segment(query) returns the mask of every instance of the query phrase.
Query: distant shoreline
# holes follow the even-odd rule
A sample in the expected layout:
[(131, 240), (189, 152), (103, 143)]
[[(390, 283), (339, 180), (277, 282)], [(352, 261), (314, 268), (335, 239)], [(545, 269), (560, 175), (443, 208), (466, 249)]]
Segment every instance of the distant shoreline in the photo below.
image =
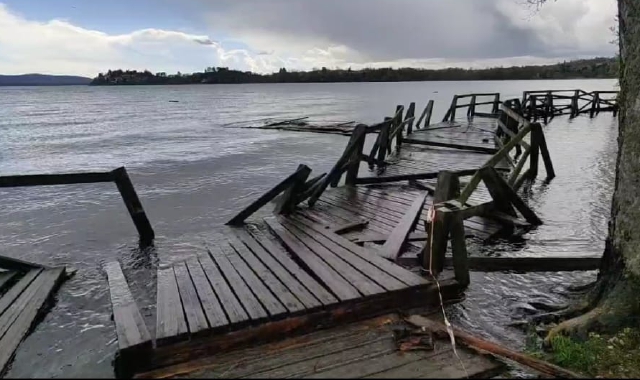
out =
[(613, 79), (618, 77), (619, 64), (617, 58), (592, 58), (542, 66), (501, 67), (484, 69), (471, 69), (449, 68), (434, 70), (407, 68), (394, 69), (390, 68), (351, 70), (323, 68), (319, 70), (305, 71), (288, 71), (283, 67), (278, 73), (264, 74), (234, 70), (224, 67), (209, 67), (203, 72), (184, 74), (179, 73), (168, 75), (163, 72), (153, 74), (149, 71), (123, 70), (110, 70), (105, 73), (101, 73), (91, 81), (90, 85), (99, 86), (209, 84), (297, 83), (347, 83), (370, 82), (407, 82), (430, 81), (483, 81), (506, 80), (544, 80), (567, 79)]

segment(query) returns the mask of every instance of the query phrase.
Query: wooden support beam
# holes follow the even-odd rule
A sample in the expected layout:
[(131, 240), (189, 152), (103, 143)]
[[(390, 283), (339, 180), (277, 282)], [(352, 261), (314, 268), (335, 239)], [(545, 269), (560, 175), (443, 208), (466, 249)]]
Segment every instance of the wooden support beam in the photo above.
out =
[[(407, 125), (407, 135), (412, 133), (415, 114), (415, 109), (416, 105), (415, 102), (411, 102), (408, 109), (405, 117), (405, 121), (410, 121)], [(400, 134), (402, 135), (401, 131)], [(401, 143), (401, 141), (398, 142)]]
[[(493, 114), (498, 114), (499, 110), (500, 102), (500, 94), (498, 93), (496, 93), (494, 99), (492, 111)], [(474, 110), (475, 112), (475, 109)]]
[(463, 288), (469, 285), (470, 279), (468, 259), (465, 236), (465, 231), (462, 216), (458, 213), (454, 212), (450, 219), (450, 229), (452, 249), (453, 262), (455, 279)]
[(427, 128), (430, 124), (430, 122), (432, 114), (434, 102), (433, 100), (429, 100), (427, 105), (423, 111), (421, 115), (416, 124), (416, 129), (420, 129), (420, 125), (424, 119), (424, 128)]
[(360, 136), (356, 143), (354, 150), (349, 160), (348, 165), (349, 165), (346, 173), (345, 184), (348, 186), (354, 186), (356, 180), (358, 176), (362, 154), (366, 138), (366, 125), (360, 124), (354, 128), (353, 135)]
[(283, 180), (261, 196), (257, 200), (253, 202), (226, 223), (226, 225), (233, 225), (235, 226), (242, 225), (246, 219), (277, 196), (288, 188), (297, 181), (299, 177), (304, 175), (305, 171), (303, 170), (296, 170), (295, 172), (288, 176)]
[[(572, 271), (583, 271), (598, 270), (600, 267), (601, 257), (578, 257), (574, 256), (554, 257), (503, 257), (473, 256), (468, 258), (468, 263), (470, 270), (484, 272), (510, 271), (523, 272), (549, 272)], [(445, 262), (445, 267), (450, 267), (455, 265), (455, 258), (446, 257)]]
[(532, 127), (532, 134), (531, 138), (536, 141), (540, 154), (542, 157), (545, 166), (545, 170), (547, 174), (547, 180), (553, 179), (555, 177), (555, 173), (551, 159), (542, 127), (540, 124), (534, 124)]
[[(385, 234), (375, 234), (373, 235), (369, 235), (362, 237), (357, 238), (352, 242), (356, 244), (370, 243), (383, 244), (389, 239), (389, 235)], [(428, 240), (428, 234), (424, 232), (413, 232), (408, 235), (407, 240), (408, 242), (419, 241), (424, 241)]]
[[(375, 177), (366, 177), (357, 179), (356, 184), (377, 184), (384, 183), (405, 181), (414, 180), (418, 180), (433, 179), (438, 177), (438, 173), (434, 172), (429, 172), (425, 173), (405, 174), (398, 175)], [(473, 175), (477, 171), (474, 169), (470, 169), (453, 172), (453, 173), (459, 176)]]
[(402, 249), (405, 244), (410, 233), (414, 230), (423, 209), (428, 193), (426, 192), (418, 195), (412, 204), (392, 231), (389, 237), (379, 251), (386, 257), (395, 261), (402, 254)]
[[(403, 120), (402, 115), (405, 107), (401, 105), (397, 105), (396, 112), (394, 119), (395, 136), (396, 140), (396, 149), (400, 147), (402, 143), (402, 135), (403, 127), (402, 122)], [(387, 146), (389, 154), (391, 151), (391, 140), (392, 138), (390, 134), (389, 140), (390, 140)], [(407, 117), (409, 113), (407, 110)]]
[(46, 268), (46, 266), (17, 259), (5, 256), (0, 256), (0, 268), (15, 271), (28, 271), (33, 269)]
[(302, 193), (305, 186), (305, 182), (309, 176), (312, 170), (304, 164), (300, 164), (295, 172), (298, 174), (290, 186), (286, 190), (274, 209), (274, 212), (278, 214), (290, 214), (298, 203), (297, 200), (300, 194)]
[(471, 98), (471, 100), (469, 106), (467, 110), (467, 118), (469, 119), (473, 118), (475, 114), (476, 101), (476, 97), (474, 94)]
[(420, 139), (405, 138), (402, 142), (415, 144), (420, 145), (434, 146), (441, 147), (471, 151), (483, 153), (494, 154), (499, 150), (493, 147), (472, 146), (460, 144), (446, 143), (441, 142), (420, 140)]
[[(490, 192), (492, 187), (493, 188), (499, 191), (504, 200), (510, 202), (522, 215), (528, 222), (534, 225), (539, 225), (543, 223), (536, 214), (526, 204), (498, 173), (496, 170), (490, 167), (485, 167), (480, 170), (484, 181)], [(497, 204), (496, 204), (496, 209), (501, 207)], [(494, 198), (494, 202), (503, 200), (498, 200)]]
[(36, 175), (28, 175), (6, 176), (0, 177), (0, 187), (18, 187), (33, 186), (56, 185), (81, 184), (86, 183), (91, 183), (112, 182), (114, 179), (112, 172), (89, 172), (85, 173), (54, 174)]
[(390, 138), (391, 129), (393, 125), (393, 118), (388, 123), (383, 126), (379, 134), (380, 141), (379, 146), (377, 150), (377, 159), (379, 166), (385, 162), (386, 155), (390, 145)]
[(130, 178), (124, 166), (111, 171), (114, 180), (119, 191), (136, 228), (139, 234), (141, 243), (148, 244), (152, 242), (155, 237), (154, 231), (148, 219)]
[(360, 220), (358, 221), (341, 225), (333, 227), (329, 226), (326, 227), (329, 228), (335, 233), (338, 234), (344, 234), (353, 231), (361, 230), (367, 227), (370, 221), (366, 220)]

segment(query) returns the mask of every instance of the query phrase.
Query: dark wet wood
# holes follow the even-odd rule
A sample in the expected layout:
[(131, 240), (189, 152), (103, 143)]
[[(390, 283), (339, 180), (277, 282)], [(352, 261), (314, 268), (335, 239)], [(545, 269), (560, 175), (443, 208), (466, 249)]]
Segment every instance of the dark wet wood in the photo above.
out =
[(0, 292), (4, 290), (4, 288), (8, 286), (14, 278), (18, 275), (18, 271), (6, 271), (4, 272), (0, 272)]
[(53, 268), (41, 271), (38, 276), (2, 314), (0, 317), (0, 349), (0, 374), (4, 373), (6, 367), (17, 347), (29, 332), (35, 321), (44, 309), (46, 301), (49, 300), (65, 278), (65, 268)]
[(41, 273), (42, 269), (33, 269), (28, 272), (15, 284), (0, 298), (0, 316), (5, 312), (20, 295), (34, 280), (37, 276)]
[(287, 189), (285, 191), (275, 208), (273, 212), (280, 214), (287, 214), (293, 211), (294, 207), (299, 203), (297, 198), (303, 191), (305, 187), (305, 182), (311, 173), (311, 169), (305, 165), (300, 164), (296, 172), (298, 174), (291, 186)]
[(230, 323), (240, 323), (248, 320), (249, 316), (240, 303), (234, 294), (231, 288), (216, 265), (208, 254), (199, 256), (198, 258), (203, 270), (207, 277), (214, 291), (228, 318)]
[(418, 221), (426, 200), (428, 193), (424, 192), (416, 197), (416, 198), (411, 206), (391, 233), (389, 237), (380, 249), (382, 253), (386, 258), (395, 259), (400, 256), (403, 247), (409, 235), (414, 229)]
[(33, 269), (44, 268), (44, 266), (39, 264), (29, 262), (13, 258), (5, 256), (0, 256), (0, 268), (9, 270), (18, 271), (28, 271)]
[(289, 250), (290, 253), (296, 257), (313, 273), (318, 277), (323, 284), (331, 290), (333, 294), (343, 301), (357, 298), (361, 295), (352, 285), (343, 278), (330, 266), (317, 256), (298, 239), (288, 231), (274, 218), (268, 218), (264, 220), (268, 223), (267, 224)]
[(118, 341), (119, 350), (124, 350), (138, 346), (151, 346), (151, 337), (137, 306), (134, 298), (130, 290), (124, 275), (118, 262), (111, 262), (106, 264), (104, 268), (107, 275), (112, 309)]
[(361, 220), (354, 222), (340, 225), (336, 226), (333, 228), (331, 228), (332, 232), (339, 234), (342, 234), (347, 233), (352, 231), (361, 230), (365, 228), (369, 223), (369, 221), (367, 220)]
[(202, 305), (202, 308), (207, 320), (209, 327), (213, 329), (229, 324), (229, 321), (220, 302), (216, 296), (197, 257), (195, 257), (186, 261), (186, 265), (192, 280), (199, 299)]
[[(485, 272), (504, 271), (527, 272), (586, 271), (599, 269), (601, 258), (597, 257), (562, 256), (540, 257), (486, 257), (472, 256), (468, 258), (468, 263), (470, 270)], [(452, 262), (450, 258), (447, 258), (444, 265), (451, 266)]]
[(159, 269), (157, 273), (157, 307), (156, 330), (156, 340), (157, 344), (162, 344), (174, 340), (185, 339), (188, 333), (188, 330), (184, 315), (183, 308), (173, 267)]
[[(304, 309), (303, 305), (265, 265), (254, 255), (252, 251), (233, 234), (227, 234), (226, 236), (230, 243), (238, 253), (234, 262), (241, 263), (238, 259), (242, 258), (246, 264), (240, 265), (245, 267), (255, 274), (243, 278), (249, 285), (255, 294), (260, 294), (262, 304), (269, 307), (270, 314), (278, 314), (286, 312), (297, 312)], [(283, 305), (286, 310), (282, 309)], [(271, 294), (275, 295), (275, 299)]]
[[(247, 272), (248, 268), (238, 266), (234, 265), (231, 260), (236, 261), (234, 257), (236, 254), (228, 251), (230, 248), (223, 243), (219, 246), (212, 246), (210, 254), (212, 258), (229, 284), (230, 287), (253, 321), (267, 318), (269, 314), (261, 304), (247, 284), (243, 279), (244, 276), (250, 276), (251, 274)], [(277, 306), (270, 304), (273, 308), (277, 309)]]
[(54, 174), (34, 175), (0, 176), (0, 187), (17, 187), (32, 186), (55, 185), (61, 185), (74, 184), (89, 183), (112, 182), (114, 179), (112, 172), (89, 172), (85, 173)]
[(130, 178), (125, 168), (123, 166), (112, 171), (113, 178), (128, 211), (137, 230), (141, 240), (145, 244), (150, 244), (155, 237), (155, 233), (147, 217), (141, 202)]
[(298, 179), (304, 176), (305, 180), (308, 176), (309, 173), (304, 168), (300, 168), (279, 183), (261, 196), (257, 200), (253, 202), (225, 224), (232, 225), (241, 225), (246, 219), (281, 193), (298, 181)]
[(174, 264), (173, 267), (178, 288), (186, 317), (187, 324), (190, 334), (195, 334), (201, 331), (209, 328), (208, 323), (197, 293), (190, 276), (185, 262)]
[(256, 233), (252, 233), (253, 236), (267, 252), (293, 276), (302, 284), (324, 305), (329, 305), (337, 302), (337, 298), (326, 289), (316, 280), (306, 272), (296, 263), (289, 256), (284, 248), (277, 245), (266, 237)]
[[(389, 235), (385, 234), (379, 234), (373, 235), (373, 234), (357, 238), (352, 241), (356, 244), (369, 243), (376, 243), (380, 244), (385, 242), (388, 238)], [(412, 241), (426, 241), (428, 238), (428, 234), (421, 232), (416, 232), (408, 234), (407, 241), (411, 242)]]

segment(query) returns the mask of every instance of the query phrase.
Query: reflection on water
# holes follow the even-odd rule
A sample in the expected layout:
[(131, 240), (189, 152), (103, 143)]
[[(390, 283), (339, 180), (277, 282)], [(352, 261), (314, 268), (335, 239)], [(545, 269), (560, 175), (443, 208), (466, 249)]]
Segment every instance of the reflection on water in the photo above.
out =
[[(112, 361), (116, 346), (105, 276), (100, 268), (106, 261), (119, 260), (149, 326), (155, 294), (154, 264), (176, 260), (204, 250), (204, 242), (213, 238), (212, 231), (280, 178), (292, 172), (302, 161), (318, 172), (327, 171), (345, 146), (346, 137), (224, 127), (248, 124), (239, 122), (266, 118), (307, 116), (320, 120), (376, 122), (392, 113), (396, 105), (416, 101), (420, 112), (430, 98), (435, 100), (434, 121), (441, 119), (454, 93), (501, 91), (502, 98), (519, 97), (523, 90), (581, 88), (588, 90), (609, 90), (615, 86), (613, 80), (539, 81), (314, 84), (130, 87), (0, 88), (0, 175), (73, 171), (106, 170), (126, 166), (158, 237), (153, 248), (139, 253), (135, 229), (113, 183), (0, 189), (0, 243), (2, 254), (52, 265), (68, 265), (78, 269), (76, 276), (62, 286), (53, 309), (19, 349), (9, 377), (93, 376), (112, 377)], [(557, 175), (549, 186), (537, 181), (526, 196), (546, 224), (528, 234), (520, 246), (502, 245), (493, 248), (506, 254), (531, 255), (600, 255), (606, 231), (614, 172), (616, 124), (608, 113), (593, 120), (558, 118), (544, 129)], [(517, 347), (523, 342), (520, 333), (505, 326), (527, 310), (526, 300), (561, 301), (563, 286), (590, 281), (595, 273), (525, 274), (473, 273), (467, 300), (450, 311), (462, 324)]]

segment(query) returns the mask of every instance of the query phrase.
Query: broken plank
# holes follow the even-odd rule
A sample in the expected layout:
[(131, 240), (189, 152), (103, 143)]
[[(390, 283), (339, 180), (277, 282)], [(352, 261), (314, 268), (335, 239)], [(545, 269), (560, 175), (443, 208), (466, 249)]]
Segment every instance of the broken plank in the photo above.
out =
[(266, 223), (293, 255), (297, 256), (307, 267), (311, 273), (317, 277), (342, 301), (359, 298), (360, 294), (351, 284), (344, 279), (332, 268), (312, 252), (299, 240), (288, 231), (276, 220), (272, 218), (265, 218)]
[[(374, 234), (356, 238), (353, 243), (357, 244), (370, 243), (374, 243), (378, 244), (386, 242), (389, 236), (388, 234)], [(419, 232), (409, 233), (407, 240), (409, 242), (420, 241), (424, 241), (428, 239), (428, 234)]]
[(275, 198), (275, 197), (298, 181), (302, 177), (306, 178), (311, 170), (302, 164), (298, 169), (260, 197), (231, 219), (225, 224), (232, 225), (240, 225), (250, 216), (259, 209)]
[(166, 340), (183, 339), (188, 333), (187, 324), (184, 317), (183, 308), (173, 267), (159, 269), (157, 273), (157, 299), (156, 340), (159, 345)]
[(39, 269), (33, 269), (25, 274), (16, 284), (11, 287), (9, 291), (3, 295), (0, 299), (0, 315), (4, 315), (3, 314), (8, 307), (9, 308), (14, 301), (31, 283), (40, 273), (43, 270)]
[(138, 346), (151, 346), (151, 337), (137, 306), (120, 266), (119, 262), (111, 262), (106, 264), (104, 268), (106, 273), (109, 286), (109, 290), (119, 349), (124, 350)]
[(333, 233), (340, 234), (344, 234), (353, 231), (355, 231), (363, 229), (369, 224), (369, 220), (360, 220), (362, 221), (358, 221), (341, 225), (334, 227), (331, 229)]
[[(472, 256), (468, 258), (469, 269), (472, 270), (485, 272), (502, 271), (531, 272), (548, 272), (571, 271), (583, 271), (598, 270), (600, 267), (601, 257), (576, 257), (572, 256), (556, 257), (477, 257)], [(445, 265), (450, 266), (452, 263), (450, 257), (445, 258)]]
[(388, 240), (383, 245), (380, 250), (385, 257), (395, 260), (396, 258), (400, 256), (402, 248), (406, 241), (408, 236), (415, 226), (418, 220), (425, 203), (428, 193), (424, 192), (418, 196), (398, 224), (391, 233)]
[[(65, 268), (55, 268), (43, 271), (38, 278), (39, 284), (35, 283), (31, 284), (35, 292), (28, 298), (28, 302), (22, 305), (18, 302), (14, 303), (12, 306), (21, 305), (21, 309), (19, 314), (9, 329), (4, 335), (0, 341), (0, 373), (4, 373), (4, 369), (11, 358), (17, 347), (27, 334), (43, 308), (45, 303), (60, 284), (64, 278), (65, 272)], [(9, 309), (5, 314), (9, 313)]]
[(174, 265), (173, 269), (174, 269), (175, 276), (183, 306), (189, 331), (192, 335), (200, 331), (208, 329), (208, 323), (195, 288), (191, 279), (185, 263), (181, 262)]

